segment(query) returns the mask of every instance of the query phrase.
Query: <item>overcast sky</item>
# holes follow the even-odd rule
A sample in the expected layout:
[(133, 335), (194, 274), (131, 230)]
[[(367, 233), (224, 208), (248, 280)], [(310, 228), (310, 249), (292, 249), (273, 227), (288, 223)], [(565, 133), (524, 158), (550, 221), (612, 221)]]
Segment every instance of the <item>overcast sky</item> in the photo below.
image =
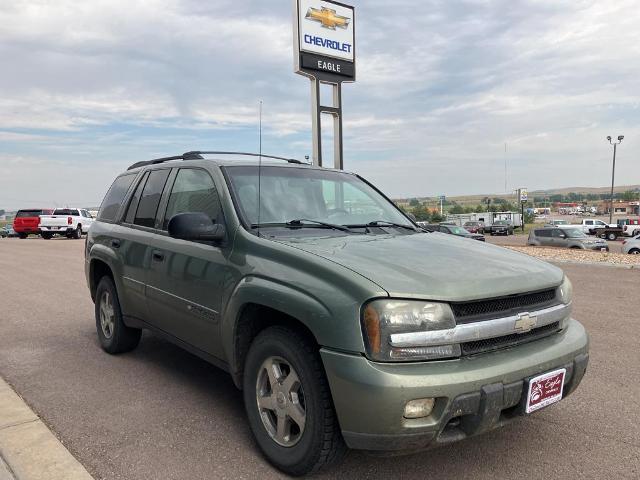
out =
[[(360, 173), (394, 197), (504, 192), (504, 159), (508, 163), (507, 191), (523, 185), (531, 189), (570, 186), (604, 186), (610, 181), (611, 149), (604, 137), (625, 134), (617, 162), (617, 184), (640, 184), (640, 11), (637, 0), (595, 1), (449, 1), (354, 1), (357, 11), (358, 82), (343, 86), (345, 168)], [(259, 99), (264, 101), (264, 152), (302, 158), (311, 151), (309, 80), (292, 72), (292, 1), (168, 0), (60, 0), (0, 1), (0, 208), (98, 204), (115, 175), (135, 161), (197, 149), (258, 150), (257, 117)]]

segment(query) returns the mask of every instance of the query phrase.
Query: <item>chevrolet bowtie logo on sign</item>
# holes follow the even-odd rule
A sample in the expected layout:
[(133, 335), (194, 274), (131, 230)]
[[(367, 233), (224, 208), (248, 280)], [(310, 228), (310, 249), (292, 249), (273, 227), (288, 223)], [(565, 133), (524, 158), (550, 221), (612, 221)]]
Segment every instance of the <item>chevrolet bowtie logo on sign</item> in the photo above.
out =
[(350, 20), (348, 17), (336, 14), (336, 10), (323, 7), (320, 9), (310, 7), (307, 12), (305, 17), (307, 20), (316, 21), (320, 23), (324, 27), (332, 30), (336, 30), (336, 27), (344, 29), (348, 27)]
[(529, 313), (523, 313), (518, 315), (518, 320), (515, 321), (514, 330), (518, 333), (525, 333), (529, 331), (536, 326), (537, 322), (537, 318), (534, 316), (530, 316)]
[(330, 0), (295, 0), (294, 31), (294, 55), (296, 72), (314, 76), (318, 72), (325, 72), (331, 75), (338, 75), (344, 80), (355, 81), (355, 13), (354, 8), (338, 1)]

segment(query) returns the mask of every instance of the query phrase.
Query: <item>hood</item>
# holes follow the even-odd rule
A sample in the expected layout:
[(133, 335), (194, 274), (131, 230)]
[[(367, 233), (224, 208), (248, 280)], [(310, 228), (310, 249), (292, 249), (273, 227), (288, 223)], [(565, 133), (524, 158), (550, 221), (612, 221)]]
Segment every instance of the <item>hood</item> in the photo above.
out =
[(563, 272), (557, 267), (524, 254), (474, 240), (440, 233), (420, 233), (408, 235), (351, 235), (337, 237), (278, 239), (279, 242), (318, 256), (347, 268), (373, 281), (394, 297), (417, 298), (452, 301), (461, 301), (494, 297), (545, 289), (557, 286), (562, 282)]

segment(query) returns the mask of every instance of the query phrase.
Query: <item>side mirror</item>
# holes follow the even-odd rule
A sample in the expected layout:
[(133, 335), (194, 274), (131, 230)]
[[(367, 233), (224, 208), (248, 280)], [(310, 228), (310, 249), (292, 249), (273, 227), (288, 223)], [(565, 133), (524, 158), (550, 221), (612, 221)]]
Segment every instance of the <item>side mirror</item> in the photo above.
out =
[(212, 220), (205, 214), (201, 212), (193, 213), (182, 213), (174, 215), (170, 220), (168, 226), (168, 232), (171, 237), (184, 240), (199, 241), (208, 241), (219, 242), (225, 238), (225, 227), (220, 224), (214, 224)]

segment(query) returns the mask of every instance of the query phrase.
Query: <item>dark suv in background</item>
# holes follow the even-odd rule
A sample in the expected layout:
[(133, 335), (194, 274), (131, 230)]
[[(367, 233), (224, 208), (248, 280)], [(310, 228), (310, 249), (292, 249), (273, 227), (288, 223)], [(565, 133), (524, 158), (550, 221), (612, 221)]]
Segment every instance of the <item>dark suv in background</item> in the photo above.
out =
[(115, 179), (87, 236), (85, 271), (95, 310), (96, 329), (102, 349), (112, 354), (133, 350), (141, 339), (141, 329), (149, 329), (229, 372), (243, 394), (246, 413), (255, 441), (270, 462), (290, 475), (305, 475), (340, 459), (347, 447), (372, 451), (406, 453), (467, 438), (500, 426), (518, 416), (530, 414), (569, 395), (579, 385), (588, 364), (588, 336), (581, 324), (571, 317), (573, 287), (560, 269), (524, 254), (450, 235), (431, 234), (419, 227), (371, 184), (355, 174), (262, 156), (262, 163), (245, 154), (204, 156), (205, 152), (190, 152), (184, 155), (137, 163)]

